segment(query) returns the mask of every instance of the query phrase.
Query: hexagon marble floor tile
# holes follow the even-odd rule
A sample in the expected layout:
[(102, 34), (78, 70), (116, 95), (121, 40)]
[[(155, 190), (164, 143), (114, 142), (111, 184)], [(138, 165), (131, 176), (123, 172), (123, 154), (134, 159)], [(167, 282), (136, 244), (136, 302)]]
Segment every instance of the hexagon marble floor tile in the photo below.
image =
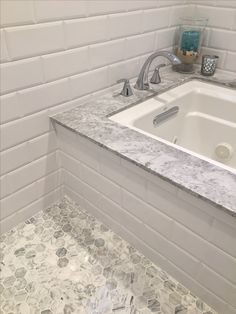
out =
[(0, 260), (1, 272), (0, 283), (1, 313), (42, 314), (60, 313), (67, 314), (73, 313), (90, 314), (188, 314), (217, 314), (209, 307), (174, 279), (96, 219), (85, 211), (81, 209), (68, 198), (64, 198), (62, 202), (38, 213), (30, 219), (17, 226), (9, 232), (1, 236)]

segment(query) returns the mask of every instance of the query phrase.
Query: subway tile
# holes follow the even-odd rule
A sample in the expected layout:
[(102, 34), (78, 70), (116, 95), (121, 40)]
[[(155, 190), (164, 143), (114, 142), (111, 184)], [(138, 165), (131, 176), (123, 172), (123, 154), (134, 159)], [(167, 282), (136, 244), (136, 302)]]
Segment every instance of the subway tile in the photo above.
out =
[(130, 1), (125, 1), (125, 6), (127, 10), (127, 11), (140, 10), (154, 8), (158, 5), (158, 0), (151, 1), (151, 0), (140, 1), (134, 0), (128, 0)]
[(107, 68), (103, 68), (91, 71), (71, 77), (70, 79), (71, 89), (71, 94), (72, 98), (76, 98), (105, 88), (108, 87), (108, 77)]
[(174, 42), (174, 37), (176, 30), (175, 28), (167, 28), (169, 29), (159, 30), (158, 30), (156, 34), (157, 36), (155, 44), (155, 49), (159, 50), (173, 46)]
[(18, 210), (26, 206), (37, 199), (38, 190), (37, 189), (37, 185), (35, 182), (30, 185), (18, 191), (17, 192), (6, 197), (0, 201), (1, 209), (1, 219), (3, 219), (9, 216), (14, 213)]
[(64, 184), (82, 197), (84, 198), (83, 192), (84, 186), (84, 185), (81, 180), (80, 180), (75, 176), (73, 175), (69, 172), (63, 169), (62, 172), (63, 182)]
[(22, 115), (16, 94), (17, 93), (12, 93), (6, 95), (0, 96), (0, 124), (3, 124), (17, 118), (21, 117)]
[(148, 182), (147, 189), (147, 201), (155, 207), (162, 211), (163, 213), (176, 220), (198, 234), (204, 238), (206, 238), (209, 236), (209, 232), (213, 221), (212, 217), (198, 208), (192, 205), (187, 203), (180, 199), (173, 193), (169, 193), (158, 186), (152, 183)]
[(126, 58), (131, 58), (145, 54), (150, 53), (152, 53), (154, 50), (155, 34), (154, 32), (146, 34), (145, 34), (129, 37), (126, 40), (126, 45), (125, 50)]
[(6, 185), (7, 183), (7, 195), (11, 194), (27, 185), (32, 183), (37, 180), (51, 172), (55, 171), (57, 168), (57, 156), (55, 152), (48, 155), (30, 163), (22, 167), (21, 167), (14, 171), (9, 173), (7, 176)]
[(63, 26), (62, 22), (56, 22), (54, 23), (47, 23), (36, 25), (28, 26), (14, 27), (6, 29), (6, 38), (10, 56), (14, 60), (22, 58), (30, 57), (57, 51), (64, 49)]
[(234, 23), (234, 10), (220, 7), (221, 8), (216, 7), (200, 5), (197, 5), (195, 11), (197, 16), (203, 16), (208, 19), (208, 24), (207, 22), (208, 27), (214, 27), (224, 29), (224, 28), (229, 29), (233, 27)]
[(147, 203), (142, 201), (136, 197), (132, 194), (123, 189), (122, 190), (122, 202), (125, 209), (133, 215), (140, 219), (143, 222), (153, 229), (157, 232), (162, 234), (167, 237), (171, 237), (173, 225), (173, 220), (169, 218), (169, 217), (165, 215), (157, 209), (153, 207), (148, 205)]
[(106, 16), (94, 17), (76, 20), (65, 21), (64, 25), (65, 27), (66, 43), (68, 48), (83, 46), (94, 43), (108, 40), (107, 30), (108, 32), (108, 20)]
[(120, 187), (104, 177), (97, 172), (96, 172), (92, 169), (84, 165), (81, 168), (81, 177), (82, 181), (86, 182), (89, 186), (91, 186), (99, 192), (118, 204), (121, 204), (121, 189)]
[(211, 270), (211, 269), (204, 265), (202, 265), (200, 269), (199, 274), (197, 280), (204, 286), (218, 296), (219, 296), (228, 303), (230, 304), (234, 307), (236, 307), (236, 297), (235, 299), (236, 291), (236, 286), (232, 284)]
[(1, 82), (0, 91), (3, 94), (28, 87), (34, 86), (43, 82), (43, 75), (41, 63), (39, 58), (29, 58), (31, 59), (22, 60), (4, 64), (0, 65)]
[(1, 63), (9, 61), (10, 59), (9, 60), (9, 55), (7, 49), (6, 43), (5, 34), (4, 30), (0, 30), (0, 61)]
[(56, 171), (44, 177), (36, 182), (37, 192), (37, 197), (39, 198), (44, 196), (44, 195), (49, 193), (57, 189), (60, 185), (60, 171)]
[(25, 1), (14, 0), (6, 1), (8, 0), (4, 0), (0, 2), (0, 20), (1, 26), (5, 26), (20, 25), (25, 24), (34, 23), (33, 5), (32, 1), (25, 0)]
[(32, 114), (59, 104), (68, 101), (70, 97), (69, 85), (69, 81), (66, 79), (62, 80), (58, 80), (58, 81), (30, 88), (17, 92), (18, 104), (19, 110), (22, 116), (26, 116)]
[(173, 242), (198, 259), (203, 263), (211, 268), (215, 271), (220, 274), (234, 284), (236, 283), (236, 259), (232, 258), (231, 256), (227, 254), (223, 251), (212, 245), (199, 236), (192, 232), (187, 228), (180, 224), (175, 222), (173, 230)]
[(213, 243), (215, 245), (234, 257), (236, 257), (236, 247), (235, 243), (236, 233), (236, 227), (232, 227), (216, 219), (215, 219), (212, 226), (209, 238), (209, 241)]
[(68, 0), (59, 0), (61, 1), (50, 0), (44, 1), (40, 0), (36, 0), (35, 2), (34, 0), (35, 13), (35, 17), (38, 22), (42, 22), (56, 20), (62, 20), (72, 18), (84, 17), (87, 13), (86, 6), (86, 1), (78, 0), (80, 1)]
[[(226, 70), (234, 72), (236, 72), (236, 53), (231, 52), (227, 52), (224, 65)], [(236, 25), (236, 22), (235, 23)]]
[(43, 67), (44, 67), (45, 81), (51, 81), (56, 80), (60, 78), (70, 76), (84, 72), (89, 69), (88, 48), (84, 47), (85, 48), (80, 48), (52, 54), (42, 57)]
[(140, 66), (139, 59), (139, 57), (131, 59), (121, 62), (117, 63), (113, 65), (108, 66), (109, 85), (114, 85), (117, 81), (118, 80), (122, 78), (126, 78), (130, 79), (136, 77), (138, 74)]
[(19, 144), (27, 141), (35, 137), (47, 132), (51, 130), (51, 123), (49, 118), (46, 112), (40, 112), (25, 118), (14, 121), (1, 126), (1, 150), (7, 149)]
[(169, 8), (160, 8), (156, 9), (153, 9), (144, 11), (143, 16), (143, 30), (144, 32), (153, 31), (163, 28), (168, 27), (169, 22), (170, 10)]
[(210, 34), (209, 43), (209, 47), (213, 47), (212, 48), (225, 50), (236, 51), (236, 47), (235, 32), (233, 31), (224, 30), (220, 29), (212, 29)]
[(138, 12), (131, 12), (123, 14), (119, 14), (111, 15), (109, 17), (109, 34), (112, 39), (122, 37), (126, 37), (132, 35), (139, 34), (141, 31), (141, 11), (136, 11)]
[(89, 48), (89, 52), (91, 68), (96, 68), (115, 63), (124, 59), (125, 47), (125, 41), (126, 40), (122, 39), (121, 40), (109, 41), (110, 42), (100, 44), (92, 45)]
[(99, 0), (101, 1), (97, 1), (89, 0), (91, 1), (87, 1), (88, 13), (89, 16), (99, 15), (103, 15), (105, 14), (122, 12), (126, 11), (126, 1), (121, 1), (123, 0), (117, 1), (105, 1)]
[(72, 157), (62, 151), (60, 151), (59, 156), (60, 167), (61, 167), (66, 170), (73, 174), (73, 175), (77, 177), (81, 180), (82, 178), (82, 167), (83, 167), (79, 161)]

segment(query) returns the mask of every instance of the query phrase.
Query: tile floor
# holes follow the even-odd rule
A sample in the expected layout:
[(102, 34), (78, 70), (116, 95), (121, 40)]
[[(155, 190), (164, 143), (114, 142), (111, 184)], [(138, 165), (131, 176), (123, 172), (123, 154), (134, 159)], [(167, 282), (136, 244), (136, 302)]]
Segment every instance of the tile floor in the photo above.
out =
[(97, 220), (65, 197), (59, 205), (55, 205), (39, 213), (1, 237), (0, 242), (0, 313), (43, 314), (68, 314), (72, 313), (91, 314), (178, 314), (217, 314), (164, 271), (152, 263), (134, 248)]

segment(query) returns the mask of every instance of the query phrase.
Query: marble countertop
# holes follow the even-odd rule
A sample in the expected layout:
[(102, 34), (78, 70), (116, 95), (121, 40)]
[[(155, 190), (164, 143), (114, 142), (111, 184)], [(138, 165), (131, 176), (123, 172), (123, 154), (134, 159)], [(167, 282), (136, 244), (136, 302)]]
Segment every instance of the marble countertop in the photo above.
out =
[[(61, 125), (73, 131), (129, 161), (180, 188), (224, 210), (231, 215), (236, 217), (236, 174), (175, 148), (110, 120), (108, 117), (117, 112), (129, 107), (146, 99), (183, 83), (194, 78), (202, 79), (207, 79), (196, 72), (190, 75), (173, 72), (170, 67), (166, 67), (162, 73), (162, 82), (156, 86), (152, 85), (150, 91), (140, 91), (133, 89), (134, 95), (130, 97), (124, 97), (119, 94), (121, 85), (116, 85), (117, 89), (100, 96), (72, 109), (55, 115), (51, 117), (52, 121)], [(217, 83), (226, 83), (230, 81), (235, 80), (236, 76), (229, 77), (227, 73), (219, 71), (212, 77), (206, 80)]]

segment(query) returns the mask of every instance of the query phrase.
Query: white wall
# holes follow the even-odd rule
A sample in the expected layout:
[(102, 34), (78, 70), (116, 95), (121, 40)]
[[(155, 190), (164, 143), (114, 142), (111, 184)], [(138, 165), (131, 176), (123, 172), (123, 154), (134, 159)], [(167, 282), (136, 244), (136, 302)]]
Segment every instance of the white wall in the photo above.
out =
[(207, 28), (207, 32), (202, 51), (202, 54), (215, 54), (220, 57), (218, 65), (219, 68), (224, 69), (228, 71), (236, 72), (236, 0), (189, 0), (194, 6), (194, 11), (197, 16), (201, 16), (206, 17), (209, 19)]
[(70, 1), (2, 0), (1, 5), (1, 84), (0, 88), (1, 96), (1, 156), (1, 225), (11, 227), (59, 198), (60, 194), (60, 171), (57, 165), (57, 148), (55, 136), (49, 121), (48, 115), (54, 112), (67, 109), (86, 99), (86, 95), (113, 85), (119, 78), (136, 76), (145, 56), (157, 49), (168, 48), (172, 46), (172, 40), (178, 16), (184, 14), (188, 7), (185, 0), (175, 1)]
[(105, 150), (74, 133), (62, 127), (57, 125), (64, 192), (79, 204), (82, 208), (86, 209), (124, 238), (186, 286), (194, 293), (222, 314), (236, 314), (236, 248), (235, 244), (236, 232), (235, 218), (221, 210), (204, 202), (113, 154)]

